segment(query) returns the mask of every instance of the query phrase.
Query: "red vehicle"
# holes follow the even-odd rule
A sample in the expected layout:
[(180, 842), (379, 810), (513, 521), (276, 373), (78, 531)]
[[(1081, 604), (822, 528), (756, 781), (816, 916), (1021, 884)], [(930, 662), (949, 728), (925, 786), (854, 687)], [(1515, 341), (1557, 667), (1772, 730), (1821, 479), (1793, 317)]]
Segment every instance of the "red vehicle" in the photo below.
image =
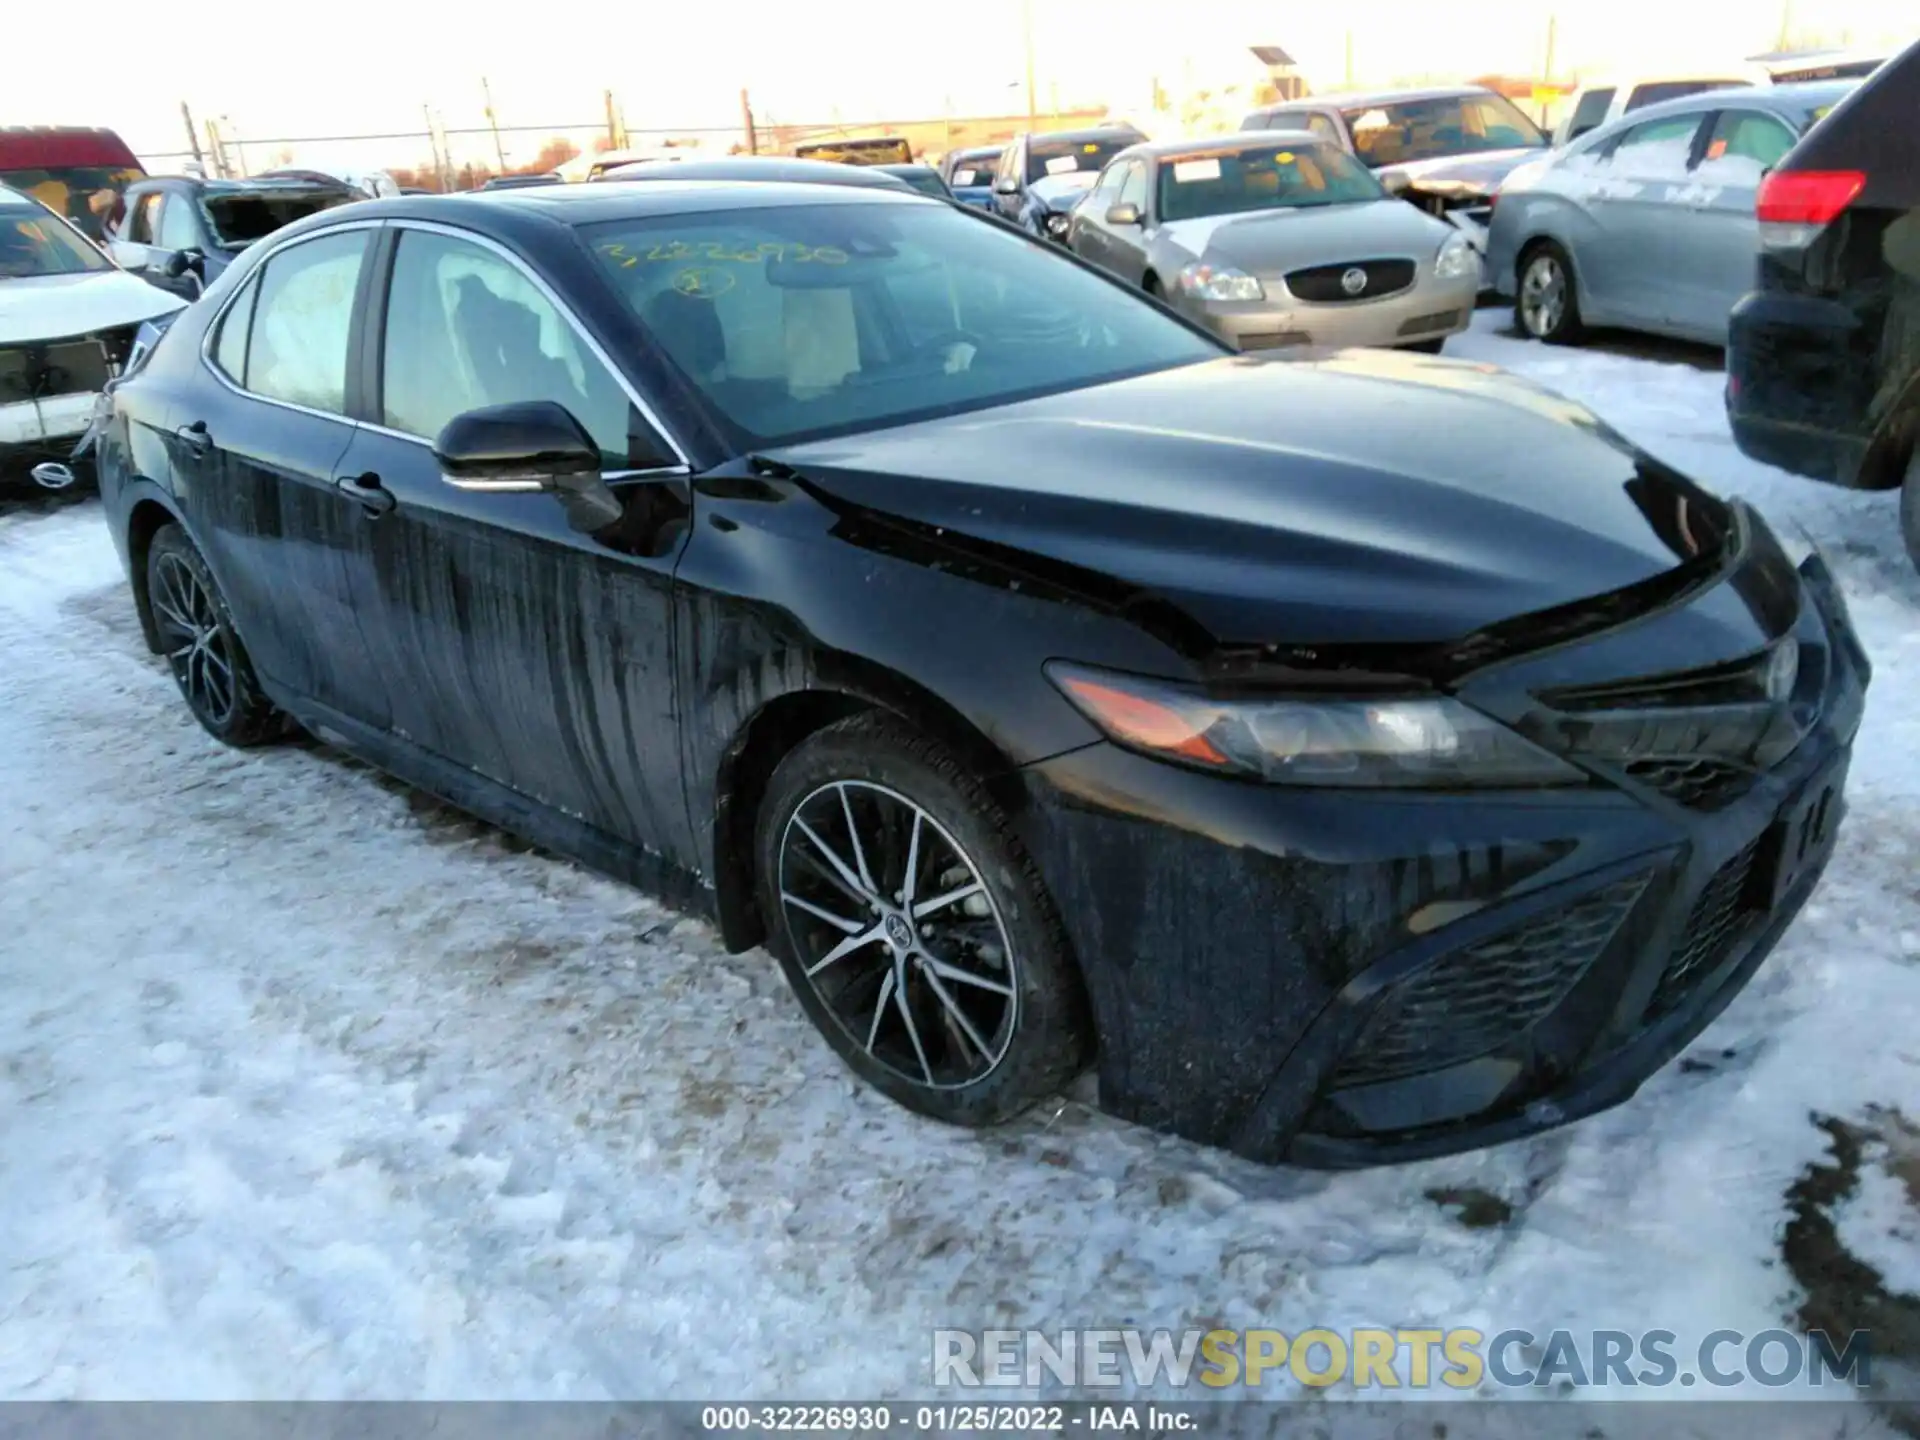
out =
[(104, 240), (104, 227), (113, 219), (126, 185), (146, 175), (139, 161), (114, 131), (98, 128), (66, 127), (0, 127), (0, 183), (27, 192), (73, 223), (98, 244)]

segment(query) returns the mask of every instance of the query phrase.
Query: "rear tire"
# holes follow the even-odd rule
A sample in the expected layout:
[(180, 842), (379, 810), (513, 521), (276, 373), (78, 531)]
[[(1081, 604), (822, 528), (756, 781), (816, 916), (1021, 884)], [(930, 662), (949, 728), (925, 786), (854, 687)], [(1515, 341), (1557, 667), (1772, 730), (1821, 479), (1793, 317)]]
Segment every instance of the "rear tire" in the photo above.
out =
[(758, 897), (771, 947), (808, 1017), (850, 1069), (898, 1104), (946, 1123), (977, 1127), (1004, 1122), (1057, 1093), (1089, 1062), (1093, 1047), (1086, 1001), (1056, 913), (1036, 868), (993, 799), (951, 754), (895, 717), (869, 712), (827, 727), (800, 743), (776, 769), (761, 807), (756, 846)]
[(1542, 240), (1524, 251), (1517, 265), (1516, 325), (1523, 333), (1549, 344), (1575, 344), (1585, 331), (1579, 313), (1577, 285), (1572, 260), (1557, 243)]
[(229, 745), (244, 748), (282, 737), (287, 731), (287, 722), (260, 690), (251, 662), (238, 637), (228, 606), (205, 561), (179, 524), (168, 523), (154, 533), (146, 560), (145, 595), (161, 651), (192, 714), (211, 735)]

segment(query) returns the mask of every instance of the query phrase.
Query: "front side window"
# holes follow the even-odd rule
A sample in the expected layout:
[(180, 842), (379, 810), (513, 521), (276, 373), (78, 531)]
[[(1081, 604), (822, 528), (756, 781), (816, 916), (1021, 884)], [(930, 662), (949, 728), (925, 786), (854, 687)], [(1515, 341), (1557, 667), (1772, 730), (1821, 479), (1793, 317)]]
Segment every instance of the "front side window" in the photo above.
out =
[(1649, 121), (1631, 128), (1612, 145), (1611, 156), (1614, 169), (1645, 178), (1676, 178), (1684, 175), (1702, 119), (1698, 113)]
[(157, 225), (163, 194), (159, 192), (151, 192), (139, 196), (128, 219), (125, 239), (143, 245), (153, 245), (157, 243)]
[(1147, 212), (1148, 200), (1147, 171), (1145, 161), (1136, 160), (1128, 163), (1121, 183), (1117, 203), (1134, 205), (1144, 217)]
[(201, 243), (199, 229), (193, 214), (193, 200), (187, 194), (176, 192), (166, 197), (160, 213), (159, 228), (155, 243), (159, 249), (174, 251), (198, 248)]
[(1370, 168), (1511, 148), (1545, 148), (1548, 141), (1540, 129), (1509, 101), (1490, 92), (1483, 95), (1456, 96), (1385, 103), (1342, 111), (1353, 137), (1355, 151)]
[(246, 389), (262, 396), (333, 414), (344, 414), (349, 341), (356, 293), (369, 231), (355, 230), (327, 235), (286, 248), (264, 265), (247, 348)]
[(627, 220), (586, 227), (584, 234), (618, 293), (667, 358), (688, 378), (741, 449), (964, 411), (1216, 358), (1220, 348), (1126, 291), (1023, 237), (949, 207), (845, 202)]
[(1159, 166), (1157, 216), (1164, 222), (1248, 212), (1366, 202), (1385, 198), (1385, 191), (1371, 173), (1342, 150), (1324, 144), (1281, 146), (1272, 144), (1229, 150), (1210, 149), (1163, 157)]
[(103, 255), (72, 228), (37, 206), (18, 203), (0, 204), (0, 278), (21, 278), (102, 271), (112, 268)]
[(1101, 170), (1115, 154), (1139, 142), (1141, 137), (1130, 135), (1082, 139), (1036, 138), (1031, 142), (1025, 168), (1025, 178), (1028, 184), (1050, 175)]
[(550, 399), (566, 408), (600, 445), (607, 469), (628, 468), (636, 417), (629, 396), (553, 303), (515, 265), (480, 245), (436, 233), (408, 230), (401, 234), (390, 285), (383, 344), (383, 418), (388, 427), (432, 442), (449, 420), (466, 411), (494, 405)]

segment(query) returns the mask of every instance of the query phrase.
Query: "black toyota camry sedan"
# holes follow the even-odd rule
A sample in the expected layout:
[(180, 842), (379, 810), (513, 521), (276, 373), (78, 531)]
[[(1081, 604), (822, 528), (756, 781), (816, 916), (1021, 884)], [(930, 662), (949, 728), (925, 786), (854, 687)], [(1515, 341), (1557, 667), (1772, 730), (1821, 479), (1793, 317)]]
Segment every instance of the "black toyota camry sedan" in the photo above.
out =
[(1291, 362), (1238, 354), (1044, 242), (927, 197), (842, 187), (661, 181), (374, 202), (306, 219), (247, 251), (114, 388), (100, 441), (106, 508), (144, 631), (207, 731), (243, 746), (302, 729), (482, 816), (713, 916), (730, 947), (769, 946), (819, 1032), (858, 1074), (907, 1107), (964, 1125), (1006, 1120), (1094, 1065), (1108, 1110), (1254, 1157), (1336, 1166), (1435, 1154), (1512, 1137), (1623, 1101), (1742, 988), (1809, 894), (1831, 853), (1869, 668), (1824, 566), (1795, 563), (1752, 510), (1713, 497), (1566, 401), (1482, 367), (1358, 350)]

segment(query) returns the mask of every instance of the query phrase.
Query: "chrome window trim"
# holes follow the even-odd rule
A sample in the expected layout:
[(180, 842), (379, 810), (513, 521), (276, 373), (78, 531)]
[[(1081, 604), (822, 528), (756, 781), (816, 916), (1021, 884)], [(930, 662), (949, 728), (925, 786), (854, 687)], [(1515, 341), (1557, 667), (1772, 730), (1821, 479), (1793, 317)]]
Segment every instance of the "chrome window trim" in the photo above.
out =
[(260, 394), (238, 385), (215, 364), (210, 352), (233, 304), (255, 281), (257, 274), (283, 252), (302, 244), (358, 230), (417, 230), (475, 244), (498, 255), (538, 290), (615, 380), (636, 408), (679, 458), (675, 466), (605, 472), (608, 479), (692, 474), (693, 467), (687, 451), (649, 402), (549, 284), (513, 252), (490, 237), (452, 225), (409, 218), (364, 218), (340, 222), (275, 244), (251, 266), (246, 280), (227, 296), (204, 331), (199, 349), (202, 366), (227, 390), (243, 398), (419, 444), (431, 451), (431, 441), (380, 424)]
[(212, 349), (234, 303), (256, 282), (260, 271), (277, 256), (300, 245), (354, 231), (381, 229), (384, 222), (376, 219), (361, 219), (328, 226), (322, 229), (278, 242), (250, 267), (247, 277), (221, 303), (212, 321), (205, 327), (199, 349), (202, 366), (227, 390), (246, 399), (355, 428), (361, 423), (343, 413), (323, 410), (251, 391), (238, 384), (213, 362)]
[[(602, 478), (610, 482), (641, 478), (667, 478), (688, 476), (694, 472), (689, 464), (682, 462), (670, 465), (640, 468), (626, 468), (602, 471)], [(374, 422), (359, 421), (354, 423), (360, 429), (389, 438), (412, 444), (432, 452), (432, 442), (424, 438)], [(458, 488), (480, 488), (475, 485)]]

